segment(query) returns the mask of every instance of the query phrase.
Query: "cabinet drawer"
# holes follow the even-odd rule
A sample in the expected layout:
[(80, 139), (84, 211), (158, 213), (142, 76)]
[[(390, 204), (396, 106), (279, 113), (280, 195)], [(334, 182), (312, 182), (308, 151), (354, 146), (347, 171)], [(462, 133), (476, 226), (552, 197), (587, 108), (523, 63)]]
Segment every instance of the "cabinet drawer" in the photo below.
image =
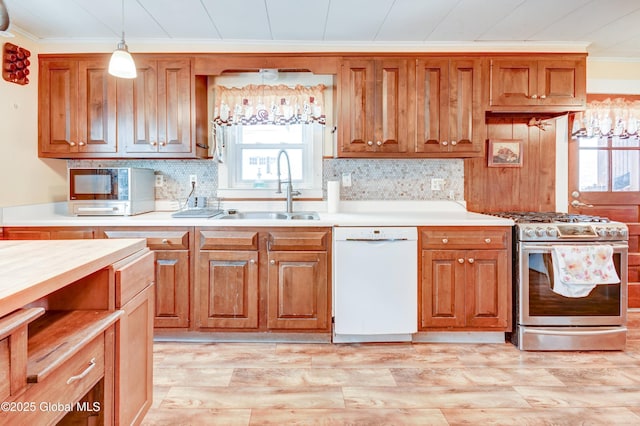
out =
[(116, 294), (116, 308), (119, 309), (139, 293), (154, 282), (155, 254), (146, 248), (146, 253), (136, 259), (132, 259), (128, 258), (114, 265), (116, 268), (115, 274)]
[(199, 246), (201, 250), (258, 250), (258, 232), (254, 231), (250, 231), (234, 230), (230, 231), (226, 230), (201, 230), (199, 234)]
[[(70, 405), (81, 399), (104, 375), (105, 367), (105, 337), (103, 332), (86, 345), (82, 349), (40, 382), (31, 384), (27, 389), (16, 401), (26, 404), (35, 404), (35, 409), (31, 411), (16, 412), (12, 413), (0, 412), (0, 423), (5, 424), (5, 422), (12, 424), (12, 416), (19, 416), (19, 424), (48, 424), (53, 423), (65, 415), (65, 411), (58, 411), (62, 405)], [(46, 408), (51, 404), (55, 404), (49, 411), (42, 408), (41, 403)], [(101, 410), (105, 408), (101, 406)]]
[(461, 229), (457, 227), (453, 228), (422, 229), (420, 233), (422, 248), (453, 249), (499, 249), (507, 247), (509, 231), (508, 229), (500, 228), (493, 229), (489, 228), (477, 228)]
[(132, 230), (105, 230), (104, 233), (107, 238), (145, 238), (147, 242), (147, 246), (151, 249), (156, 250), (182, 250), (189, 249), (189, 231), (185, 230), (173, 231)]
[(330, 239), (330, 233), (327, 231), (271, 231), (268, 235), (268, 246), (270, 251), (291, 250), (304, 250), (323, 251), (327, 250), (328, 242)]

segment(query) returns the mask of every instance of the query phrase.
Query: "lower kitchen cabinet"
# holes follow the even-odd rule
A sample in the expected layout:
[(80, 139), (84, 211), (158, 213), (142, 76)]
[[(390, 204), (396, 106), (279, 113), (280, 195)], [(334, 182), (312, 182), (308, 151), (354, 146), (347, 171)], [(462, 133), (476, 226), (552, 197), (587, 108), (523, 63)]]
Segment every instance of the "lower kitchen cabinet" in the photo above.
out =
[(95, 228), (73, 227), (5, 227), (3, 230), (3, 239), (8, 240), (44, 240), (83, 239), (91, 239), (95, 238), (96, 232)]
[(197, 274), (195, 292), (199, 301), (196, 306), (197, 328), (201, 331), (253, 331), (257, 332), (274, 331), (288, 332), (293, 331), (330, 332), (330, 296), (331, 292), (328, 263), (331, 235), (330, 228), (279, 229), (273, 232), (263, 228), (196, 228), (197, 262)]
[(510, 228), (481, 228), (443, 227), (441, 228), (421, 228), (420, 236), (421, 258), (419, 324), (419, 330), (478, 330), (507, 331), (510, 326), (511, 299)]
[(102, 228), (100, 236), (104, 238), (142, 238), (146, 239), (148, 247), (155, 252), (155, 308), (154, 327), (159, 328), (188, 328), (190, 324), (190, 295), (191, 275), (190, 254), (191, 228), (185, 227), (170, 227), (166, 228), (146, 227), (120, 227), (118, 228)]

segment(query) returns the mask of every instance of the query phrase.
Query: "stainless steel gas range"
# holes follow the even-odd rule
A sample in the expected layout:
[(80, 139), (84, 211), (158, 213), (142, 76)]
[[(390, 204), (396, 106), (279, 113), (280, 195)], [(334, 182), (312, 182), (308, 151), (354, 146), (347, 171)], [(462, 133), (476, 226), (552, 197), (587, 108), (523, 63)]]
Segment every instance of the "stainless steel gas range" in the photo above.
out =
[(612, 222), (603, 217), (550, 212), (499, 212), (489, 214), (513, 219), (516, 224), (514, 228), (514, 289), (514, 327), (511, 339), (522, 350), (623, 350), (626, 342), (628, 230), (624, 223)]

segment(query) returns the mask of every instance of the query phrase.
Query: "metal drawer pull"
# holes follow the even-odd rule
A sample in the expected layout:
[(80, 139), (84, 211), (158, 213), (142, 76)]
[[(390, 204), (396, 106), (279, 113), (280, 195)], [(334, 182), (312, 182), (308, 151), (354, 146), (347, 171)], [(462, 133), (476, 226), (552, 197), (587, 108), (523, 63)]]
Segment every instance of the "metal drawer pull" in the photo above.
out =
[(485, 241), (485, 243), (489, 244), (490, 242), (491, 244), (491, 239), (490, 238), (486, 238)]
[(255, 259), (250, 259), (250, 264), (255, 264), (256, 263)]
[(462, 264), (464, 263), (464, 258), (459, 258), (458, 261), (461, 265)]
[(276, 261), (275, 263), (275, 260), (271, 260), (270, 263), (271, 265), (275, 265)]
[(448, 243), (448, 239), (447, 238), (443, 238), (442, 241), (443, 244), (447, 244)]
[(169, 240), (165, 238), (166, 239), (162, 239), (162, 244), (168, 244), (169, 242)]
[(475, 258), (469, 258), (468, 261), (470, 264), (473, 264), (475, 260), (473, 259)]
[(88, 375), (95, 367), (96, 366), (96, 362), (95, 358), (92, 358), (89, 363), (89, 366), (81, 373), (77, 375), (73, 376), (72, 376), (68, 379), (66, 383), (69, 384), (82, 379)]

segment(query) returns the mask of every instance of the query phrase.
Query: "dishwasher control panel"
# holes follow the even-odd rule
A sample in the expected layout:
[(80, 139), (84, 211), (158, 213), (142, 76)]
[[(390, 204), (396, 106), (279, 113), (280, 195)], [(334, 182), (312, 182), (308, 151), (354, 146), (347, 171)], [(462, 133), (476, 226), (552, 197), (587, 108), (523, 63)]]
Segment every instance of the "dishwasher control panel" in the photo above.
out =
[(413, 227), (339, 227), (334, 229), (334, 240), (339, 241), (382, 241), (417, 240), (417, 228)]

